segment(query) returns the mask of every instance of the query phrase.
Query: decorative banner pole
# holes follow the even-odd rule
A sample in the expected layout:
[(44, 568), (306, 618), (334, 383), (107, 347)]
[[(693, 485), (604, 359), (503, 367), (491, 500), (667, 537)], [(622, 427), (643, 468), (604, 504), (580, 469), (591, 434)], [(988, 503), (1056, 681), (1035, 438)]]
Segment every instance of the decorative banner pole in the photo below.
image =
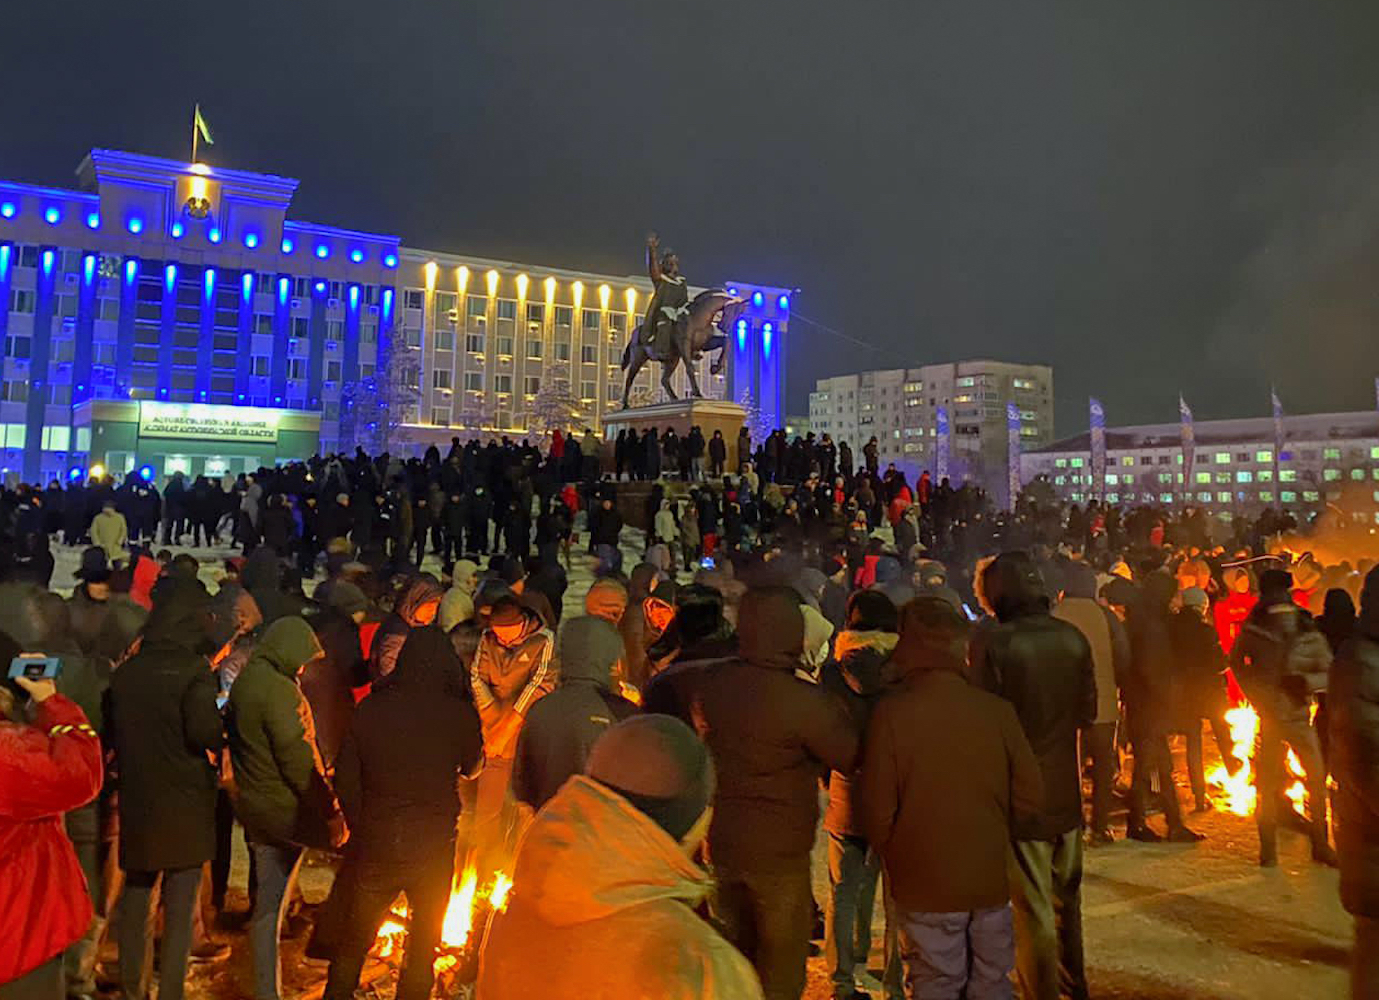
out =
[(1180, 436), (1182, 455), (1182, 493), (1184, 507), (1191, 503), (1193, 477), (1193, 467), (1195, 456), (1195, 436), (1192, 411), (1180, 393), (1179, 405), (1180, 419)]
[(1014, 510), (1021, 487), (1021, 471), (1020, 467), (1021, 457), (1021, 418), (1019, 408), (1015, 402), (1008, 402), (1006, 408), (1008, 439), (1008, 508)]
[(1092, 491), (1099, 500), (1105, 500), (1106, 474), (1106, 446), (1104, 409), (1102, 403), (1094, 398), (1089, 398), (1090, 444), (1091, 456)]
[(939, 483), (949, 476), (950, 439), (950, 427), (947, 406), (938, 406), (936, 413), (936, 430), (937, 438), (935, 462), (935, 475)]

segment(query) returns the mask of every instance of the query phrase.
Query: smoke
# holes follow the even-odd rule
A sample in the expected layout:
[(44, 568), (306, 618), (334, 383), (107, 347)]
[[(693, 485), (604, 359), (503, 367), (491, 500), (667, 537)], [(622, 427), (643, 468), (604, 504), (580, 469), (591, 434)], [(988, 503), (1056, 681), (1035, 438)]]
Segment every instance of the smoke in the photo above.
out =
[(1244, 224), (1259, 235), (1250, 241), (1231, 298), (1208, 348), (1208, 359), (1238, 377), (1260, 385), (1262, 404), (1264, 387), (1272, 381), (1293, 411), (1373, 407), (1372, 378), (1379, 366), (1379, 339), (1371, 334), (1379, 323), (1379, 304), (1372, 289), (1379, 264), (1379, 115), (1373, 115), (1330, 146), (1266, 171), (1241, 193), (1240, 212)]

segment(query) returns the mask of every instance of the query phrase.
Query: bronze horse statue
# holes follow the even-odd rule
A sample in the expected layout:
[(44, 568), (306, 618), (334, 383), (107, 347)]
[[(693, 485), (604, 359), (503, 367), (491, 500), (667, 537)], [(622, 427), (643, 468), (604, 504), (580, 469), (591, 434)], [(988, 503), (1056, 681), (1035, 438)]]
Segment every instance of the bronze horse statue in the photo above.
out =
[(679, 399), (670, 383), (671, 377), (682, 362), (685, 366), (693, 397), (702, 399), (694, 364), (705, 351), (720, 351), (711, 369), (715, 375), (723, 370), (728, 335), (747, 306), (746, 300), (720, 289), (702, 291), (689, 303), (684, 312), (674, 323), (668, 350), (655, 352), (645, 341), (642, 324), (638, 324), (623, 353), (620, 367), (627, 371), (622, 404), (624, 409), (628, 408), (630, 391), (633, 381), (648, 361), (659, 361), (662, 365), (661, 384), (671, 399)]

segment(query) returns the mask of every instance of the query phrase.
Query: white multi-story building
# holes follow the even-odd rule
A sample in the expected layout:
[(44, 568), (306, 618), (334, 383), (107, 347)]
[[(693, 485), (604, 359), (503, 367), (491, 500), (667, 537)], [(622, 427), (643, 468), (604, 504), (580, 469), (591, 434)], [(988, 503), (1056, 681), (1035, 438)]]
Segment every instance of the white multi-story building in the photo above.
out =
[(810, 424), (816, 435), (828, 434), (835, 442), (847, 442), (860, 462), (861, 449), (872, 436), (876, 436), (882, 465), (893, 462), (912, 475), (934, 466), (938, 443), (939, 409), (947, 410), (950, 431), (949, 458), (950, 477), (956, 483), (966, 479), (983, 485), (1002, 501), (1006, 491), (1009, 449), (1006, 403), (1014, 402), (1020, 410), (1022, 448), (1031, 449), (1045, 446), (1053, 440), (1053, 368), (984, 359), (903, 369), (878, 370), (819, 380), (810, 399)]
[(1096, 498), (1113, 503), (1174, 505), (1190, 503), (1216, 515), (1255, 514), (1267, 507), (1282, 508), (1301, 518), (1326, 504), (1346, 501), (1347, 507), (1379, 503), (1379, 411), (1285, 416), (1283, 448), (1276, 450), (1274, 421), (1271, 417), (1195, 421), (1191, 469), (1186, 468), (1179, 423), (1116, 427), (1106, 429), (1106, 472), (1104, 488), (1093, 481), (1090, 434), (1086, 432), (1022, 456), (1022, 480), (1027, 483), (1043, 475), (1061, 500), (1080, 503)]

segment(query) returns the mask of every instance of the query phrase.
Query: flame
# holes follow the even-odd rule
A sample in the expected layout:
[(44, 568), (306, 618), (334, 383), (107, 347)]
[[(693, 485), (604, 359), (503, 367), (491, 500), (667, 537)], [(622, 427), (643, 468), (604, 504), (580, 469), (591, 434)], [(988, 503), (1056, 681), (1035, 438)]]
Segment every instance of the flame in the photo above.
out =
[[(449, 972), (458, 965), (456, 954), (463, 951), (469, 943), (474, 932), (476, 913), (486, 908), (491, 912), (502, 912), (506, 909), (513, 885), (512, 879), (506, 872), (495, 872), (486, 890), (481, 894), (477, 869), (468, 864), (452, 887), (442, 927), (441, 944), (442, 953), (436, 958), (435, 969), (437, 976)], [(377, 933), (374, 953), (380, 959), (390, 959), (402, 952), (407, 936), (410, 913), (407, 904), (398, 902)]]
[(464, 947), (472, 930), (474, 903), (477, 893), (477, 872), (471, 867), (467, 867), (452, 891), (445, 915), (442, 933), (442, 943), (448, 947), (459, 949)]
[[(1259, 715), (1247, 701), (1227, 711), (1224, 717), (1230, 729), (1233, 755), (1243, 763), (1235, 775), (1229, 774), (1223, 763), (1216, 765), (1207, 776), (1208, 782), (1221, 788), (1226, 809), (1237, 816), (1247, 817), (1254, 814), (1257, 804), (1257, 791), (1254, 784), (1253, 769), (1254, 746), (1259, 727)], [(1287, 769), (1291, 780), (1284, 794), (1299, 812), (1305, 812), (1308, 799), (1305, 784), (1302, 779), (1306, 773), (1291, 746), (1287, 752)], [(1315, 704), (1312, 708), (1313, 715), (1316, 710)]]

